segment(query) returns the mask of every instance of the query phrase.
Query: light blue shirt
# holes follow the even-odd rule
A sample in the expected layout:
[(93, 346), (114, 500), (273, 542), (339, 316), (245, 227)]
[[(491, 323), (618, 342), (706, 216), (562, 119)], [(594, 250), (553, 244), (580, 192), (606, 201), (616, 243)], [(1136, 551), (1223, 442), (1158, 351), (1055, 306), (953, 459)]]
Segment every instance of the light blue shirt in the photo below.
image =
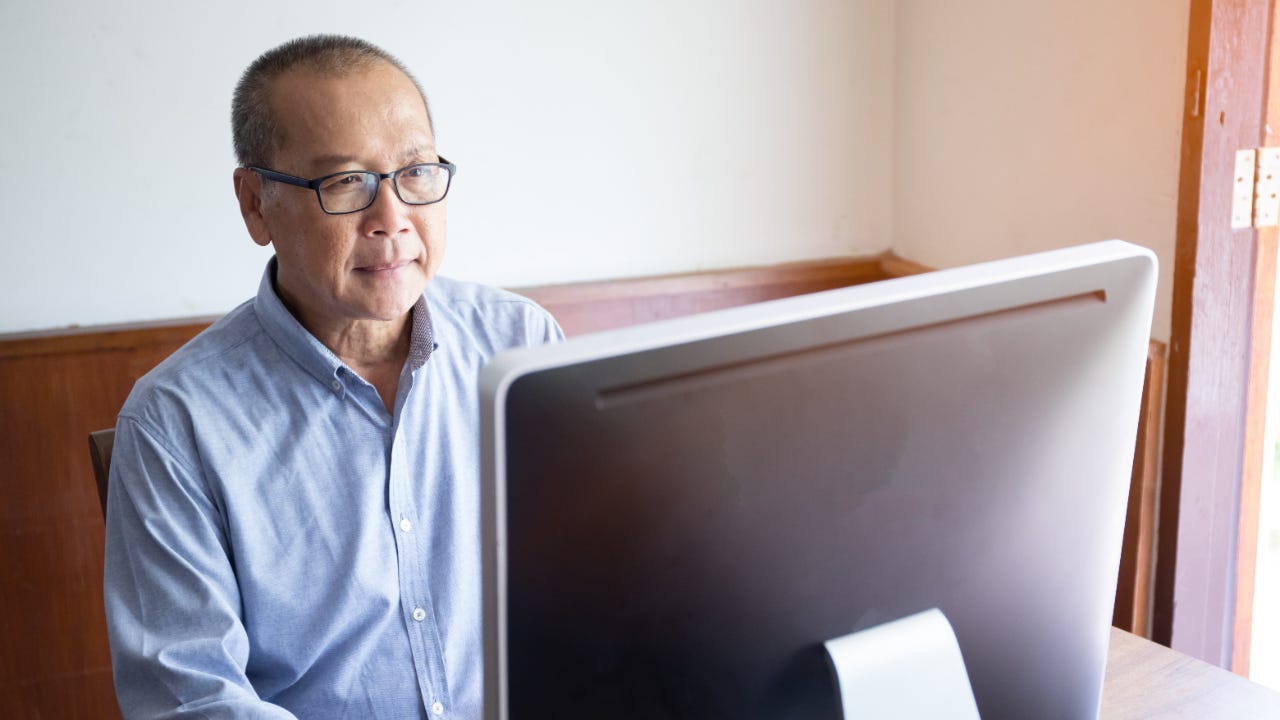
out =
[(286, 309), (272, 288), (273, 259), (255, 298), (235, 309), (137, 382), (118, 419), (107, 512), (105, 600), (116, 689), (125, 717), (274, 718), (479, 718), (482, 714), (481, 562), (478, 373), (489, 357), (503, 349), (557, 340), (563, 336), (551, 316), (529, 300), (498, 290), (436, 277), (414, 309), (411, 348), (391, 415), (375, 390), (304, 329)]

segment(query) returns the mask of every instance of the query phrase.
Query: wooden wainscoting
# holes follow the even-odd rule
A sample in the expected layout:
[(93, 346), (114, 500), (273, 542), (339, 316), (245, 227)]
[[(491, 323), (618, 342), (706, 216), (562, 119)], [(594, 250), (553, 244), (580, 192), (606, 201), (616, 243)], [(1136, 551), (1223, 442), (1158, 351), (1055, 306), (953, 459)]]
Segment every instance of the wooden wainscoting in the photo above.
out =
[(1131, 481), (1113, 621), (1113, 625), (1148, 639), (1152, 637), (1152, 616), (1154, 597), (1154, 577), (1156, 558), (1156, 527), (1159, 497), (1159, 463), (1167, 353), (1166, 344), (1152, 340), (1149, 345), (1139, 423)]
[[(119, 718), (112, 685), (101, 588), (104, 531), (86, 439), (90, 431), (111, 426), (135, 380), (213, 321), (211, 317), (164, 322), (0, 335), (0, 479), (5, 501), (0, 506), (0, 638), (0, 718)], [(928, 270), (887, 253), (877, 257), (797, 263), (768, 267), (518, 289), (550, 309), (570, 335), (890, 278)], [(1160, 350), (1157, 370), (1147, 370), (1151, 391), (1147, 393), (1134, 478), (1144, 478), (1137, 491), (1142, 501), (1139, 519), (1151, 517), (1154, 482), (1164, 355)], [(1126, 574), (1120, 586), (1132, 599), (1149, 588), (1150, 529), (1144, 524), (1133, 540), (1126, 535)], [(1130, 600), (1121, 626), (1137, 630), (1132, 607), (1149, 608), (1149, 600)]]
[(4, 652), (0, 656), (0, 718), (119, 718), (112, 685), (102, 598), (103, 524), (87, 449), (87, 431), (111, 426), (135, 380), (208, 324), (205, 320), (0, 336), (0, 493), (0, 621)]
[(927, 271), (925, 267), (886, 253), (873, 258), (812, 261), (766, 267), (522, 288), (515, 290), (537, 301), (557, 318), (568, 336), (815, 292)]
[[(101, 588), (104, 530), (85, 438), (90, 431), (111, 426), (135, 380), (208, 325), (214, 317), (173, 321), (0, 335), (0, 485), (4, 498), (0, 513), (0, 638), (0, 718), (119, 718), (112, 685)], [(556, 314), (569, 335), (887, 278), (911, 266), (890, 255), (661, 277), (522, 289)]]

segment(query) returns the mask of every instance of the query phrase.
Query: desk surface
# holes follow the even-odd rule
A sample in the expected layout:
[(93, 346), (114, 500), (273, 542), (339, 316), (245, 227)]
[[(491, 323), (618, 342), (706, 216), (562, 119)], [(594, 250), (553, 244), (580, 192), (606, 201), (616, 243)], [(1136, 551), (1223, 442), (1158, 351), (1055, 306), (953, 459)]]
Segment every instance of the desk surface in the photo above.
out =
[(1103, 692), (1101, 720), (1127, 720), (1139, 718), (1159, 718), (1209, 720), (1220, 718), (1280, 718), (1280, 694), (1230, 672), (1120, 630), (1113, 628)]

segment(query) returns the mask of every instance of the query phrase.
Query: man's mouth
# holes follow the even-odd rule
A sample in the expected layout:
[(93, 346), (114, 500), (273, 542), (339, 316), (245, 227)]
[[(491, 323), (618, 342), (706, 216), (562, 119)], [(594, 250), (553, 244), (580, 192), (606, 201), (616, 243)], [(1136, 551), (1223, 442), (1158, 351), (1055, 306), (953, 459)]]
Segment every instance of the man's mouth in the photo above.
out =
[(355, 271), (359, 272), (373, 274), (389, 274), (394, 272), (411, 264), (411, 260), (400, 260), (396, 261), (386, 262), (355, 267)]

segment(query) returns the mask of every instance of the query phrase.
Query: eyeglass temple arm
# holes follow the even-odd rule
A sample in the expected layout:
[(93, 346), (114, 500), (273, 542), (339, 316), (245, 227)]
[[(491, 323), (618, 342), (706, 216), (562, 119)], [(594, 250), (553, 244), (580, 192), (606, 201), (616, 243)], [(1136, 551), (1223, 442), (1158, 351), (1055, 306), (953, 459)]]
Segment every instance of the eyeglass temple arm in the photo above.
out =
[(313, 181), (298, 177), (255, 166), (249, 166), (248, 169), (258, 174), (267, 179), (305, 188), (316, 189), (318, 185), (318, 181)]

